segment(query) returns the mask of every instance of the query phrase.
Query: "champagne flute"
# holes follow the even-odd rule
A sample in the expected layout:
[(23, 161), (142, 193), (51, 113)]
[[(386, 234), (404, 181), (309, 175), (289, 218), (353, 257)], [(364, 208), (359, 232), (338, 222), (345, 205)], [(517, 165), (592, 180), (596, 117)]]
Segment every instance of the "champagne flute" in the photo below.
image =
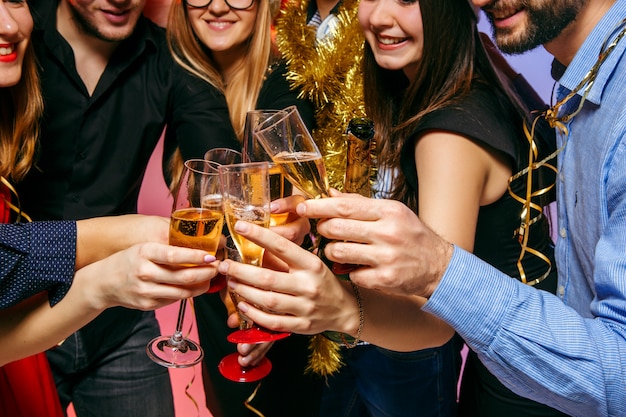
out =
[[(263, 147), (293, 185), (301, 190), (307, 197), (312, 199), (329, 197), (329, 187), (324, 164), (320, 151), (294, 105), (285, 109), (285, 114), (278, 114), (265, 120), (256, 130), (255, 135)], [(320, 235), (317, 244), (317, 254), (338, 278), (349, 280), (349, 272), (358, 266), (335, 263), (327, 259), (324, 253), (324, 249), (329, 240)], [(339, 343), (346, 343), (354, 339), (349, 336), (336, 332), (328, 331), (323, 333), (328, 338)]]
[[(282, 198), (291, 194), (292, 190), (291, 183), (286, 180), (279, 167), (273, 161), (258, 141), (254, 134), (256, 129), (270, 117), (274, 118), (280, 114), (287, 115), (283, 110), (252, 110), (247, 112), (243, 140), (243, 156), (244, 162), (256, 162), (267, 161), (270, 165), (269, 169), (270, 187), (270, 195), (271, 201)], [(280, 213), (276, 214), (272, 213), (270, 220), (270, 226), (276, 226), (285, 224), (289, 216), (289, 213)]]
[(226, 165), (239, 163), (243, 162), (242, 159), (242, 153), (236, 150), (229, 148), (212, 148), (207, 151), (204, 156), (204, 160), (210, 161), (215, 163), (219, 165)]
[(290, 106), (283, 111), (268, 118), (256, 129), (255, 136), (271, 158), (278, 166), (289, 181), (309, 198), (323, 198), (329, 196), (329, 187), (324, 164), (320, 151), (299, 114), (295, 106)]
[[(255, 244), (237, 233), (234, 227), (235, 223), (240, 220), (256, 224), (265, 227), (269, 227), (270, 218), (269, 207), (270, 202), (269, 189), (268, 162), (256, 162), (228, 165), (222, 165), (218, 167), (222, 188), (222, 195), (225, 219), (232, 238), (241, 256), (242, 262), (260, 267), (262, 263), (264, 248)], [(240, 329), (230, 334), (227, 339), (233, 343), (260, 343), (274, 341), (289, 336), (289, 333), (274, 332), (255, 325), (248, 328)], [(220, 370), (227, 378), (238, 381), (245, 370), (238, 363), (237, 359), (238, 355), (234, 353), (225, 358)]]
[[(176, 188), (170, 223), (169, 236), (169, 243), (173, 245), (205, 250), (212, 255), (216, 254), (222, 232), (224, 217), (221, 207), (215, 205), (212, 201), (217, 192), (219, 185), (219, 176), (206, 160), (197, 159), (185, 161), (184, 169)], [(187, 299), (182, 299), (180, 304), (175, 332), (170, 336), (160, 336), (152, 340), (147, 346), (147, 354), (154, 362), (167, 367), (181, 368), (193, 366), (202, 360), (204, 353), (198, 343), (184, 337), (182, 331)], [(195, 265), (183, 265), (191, 268)]]
[[(270, 361), (264, 356), (256, 366), (241, 367), (238, 363), (238, 354), (234, 353), (223, 358), (218, 365), (218, 369), (223, 376), (236, 382), (253, 382), (261, 379), (267, 375), (271, 370), (272, 366)], [(238, 262), (243, 261), (231, 235), (226, 239), (226, 243), (224, 248), (225, 258)], [(253, 328), (254, 324), (250, 319), (237, 308), (237, 313), (239, 317), (240, 321), (239, 329), (249, 329)], [(229, 290), (229, 294), (236, 307), (242, 299), (235, 291)]]
[[(238, 163), (242, 163), (242, 153), (236, 150), (229, 148), (212, 148), (205, 153), (204, 160), (211, 161), (214, 165), (215, 173), (219, 175), (216, 168), (220, 165), (225, 165)], [(226, 278), (223, 274), (218, 273), (211, 283), (211, 285), (207, 293), (215, 293), (221, 291), (226, 285)], [(216, 202), (216, 206), (219, 205), (221, 211), (221, 189), (215, 190)]]

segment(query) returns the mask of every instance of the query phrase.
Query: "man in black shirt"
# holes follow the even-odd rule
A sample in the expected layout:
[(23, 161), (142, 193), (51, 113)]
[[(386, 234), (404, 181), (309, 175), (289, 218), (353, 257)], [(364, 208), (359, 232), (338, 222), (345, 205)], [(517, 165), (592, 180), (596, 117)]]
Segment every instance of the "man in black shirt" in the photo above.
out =
[[(179, 144), (183, 158), (200, 157), (211, 147), (239, 147), (229, 119), (226, 101), (222, 94), (201, 80), (194, 78), (175, 64), (166, 45), (164, 31), (141, 15), (145, 0), (110, 1), (102, 0), (30, 0), (29, 4), (35, 20), (33, 42), (40, 67), (45, 109), (36, 167), (20, 185), (19, 192), (23, 208), (35, 219), (76, 219), (136, 212), (139, 190), (149, 158), (165, 127), (165, 141)], [(152, 362), (146, 357), (145, 344), (160, 333), (154, 313), (117, 308), (106, 311), (94, 321), (48, 353), (63, 405), (73, 402), (77, 416), (119, 417), (130, 416), (171, 417), (174, 413), (168, 371)]]

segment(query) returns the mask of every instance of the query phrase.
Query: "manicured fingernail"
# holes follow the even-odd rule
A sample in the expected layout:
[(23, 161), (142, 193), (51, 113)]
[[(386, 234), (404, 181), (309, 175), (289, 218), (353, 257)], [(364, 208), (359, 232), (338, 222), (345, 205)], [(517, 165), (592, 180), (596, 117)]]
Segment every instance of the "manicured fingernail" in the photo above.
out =
[(245, 233), (249, 231), (250, 230), (250, 226), (247, 222), (241, 221), (237, 221), (235, 225), (235, 230), (240, 233)]
[(228, 283), (228, 285), (229, 289), (234, 290), (236, 289), (237, 285), (236, 281), (232, 279), (229, 279), (227, 283)]
[(303, 203), (299, 203), (296, 207), (296, 213), (301, 216), (305, 215), (306, 213), (306, 204)]
[(229, 267), (229, 266), (228, 262), (221, 262), (218, 267), (218, 272), (220, 272), (222, 274), (227, 275)]
[(270, 212), (274, 213), (275, 211), (280, 209), (280, 207), (277, 203), (273, 202), (271, 202), (270, 205)]
[(212, 255), (205, 255), (204, 259), (204, 263), (211, 263), (216, 261), (216, 257)]

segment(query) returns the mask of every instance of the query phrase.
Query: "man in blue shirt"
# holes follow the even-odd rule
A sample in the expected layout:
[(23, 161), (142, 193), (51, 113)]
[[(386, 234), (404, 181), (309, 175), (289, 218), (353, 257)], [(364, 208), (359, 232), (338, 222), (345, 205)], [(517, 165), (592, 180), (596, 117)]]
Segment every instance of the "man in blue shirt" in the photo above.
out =
[[(351, 280), (361, 286), (403, 295), (412, 294), (428, 299), (422, 309), (443, 320), (455, 329), (489, 369), (508, 387), (519, 394), (549, 405), (573, 416), (624, 416), (626, 412), (626, 104), (626, 19), (626, 2), (611, 0), (524, 1), (474, 0), (474, 4), (483, 8), (493, 24), (498, 45), (507, 52), (521, 52), (542, 44), (555, 57), (554, 72), (559, 81), (555, 109), (559, 146), (557, 191), (559, 236), (556, 250), (559, 284), (556, 296), (534, 289), (504, 275), (472, 255), (449, 244), (426, 228), (414, 214), (397, 202), (348, 197), (308, 201), (299, 207), (299, 213), (311, 217), (334, 218), (320, 224), (318, 230), (337, 240), (326, 248), (326, 255), (334, 261), (370, 266), (351, 273)], [(374, 331), (365, 321), (363, 337)], [(390, 339), (387, 346), (393, 350), (395, 341)], [(401, 237), (389, 231), (402, 230)]]

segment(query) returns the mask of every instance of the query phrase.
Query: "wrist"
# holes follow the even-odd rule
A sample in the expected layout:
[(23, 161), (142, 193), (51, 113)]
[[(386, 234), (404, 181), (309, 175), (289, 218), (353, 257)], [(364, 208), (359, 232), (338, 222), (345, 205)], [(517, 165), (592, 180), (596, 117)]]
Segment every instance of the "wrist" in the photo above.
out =
[(435, 259), (437, 260), (434, 264), (431, 273), (431, 277), (428, 284), (425, 289), (425, 294), (422, 296), (428, 299), (434, 292), (441, 281), (448, 267), (454, 252), (454, 245), (442, 239), (441, 239), (435, 250), (436, 254)]

